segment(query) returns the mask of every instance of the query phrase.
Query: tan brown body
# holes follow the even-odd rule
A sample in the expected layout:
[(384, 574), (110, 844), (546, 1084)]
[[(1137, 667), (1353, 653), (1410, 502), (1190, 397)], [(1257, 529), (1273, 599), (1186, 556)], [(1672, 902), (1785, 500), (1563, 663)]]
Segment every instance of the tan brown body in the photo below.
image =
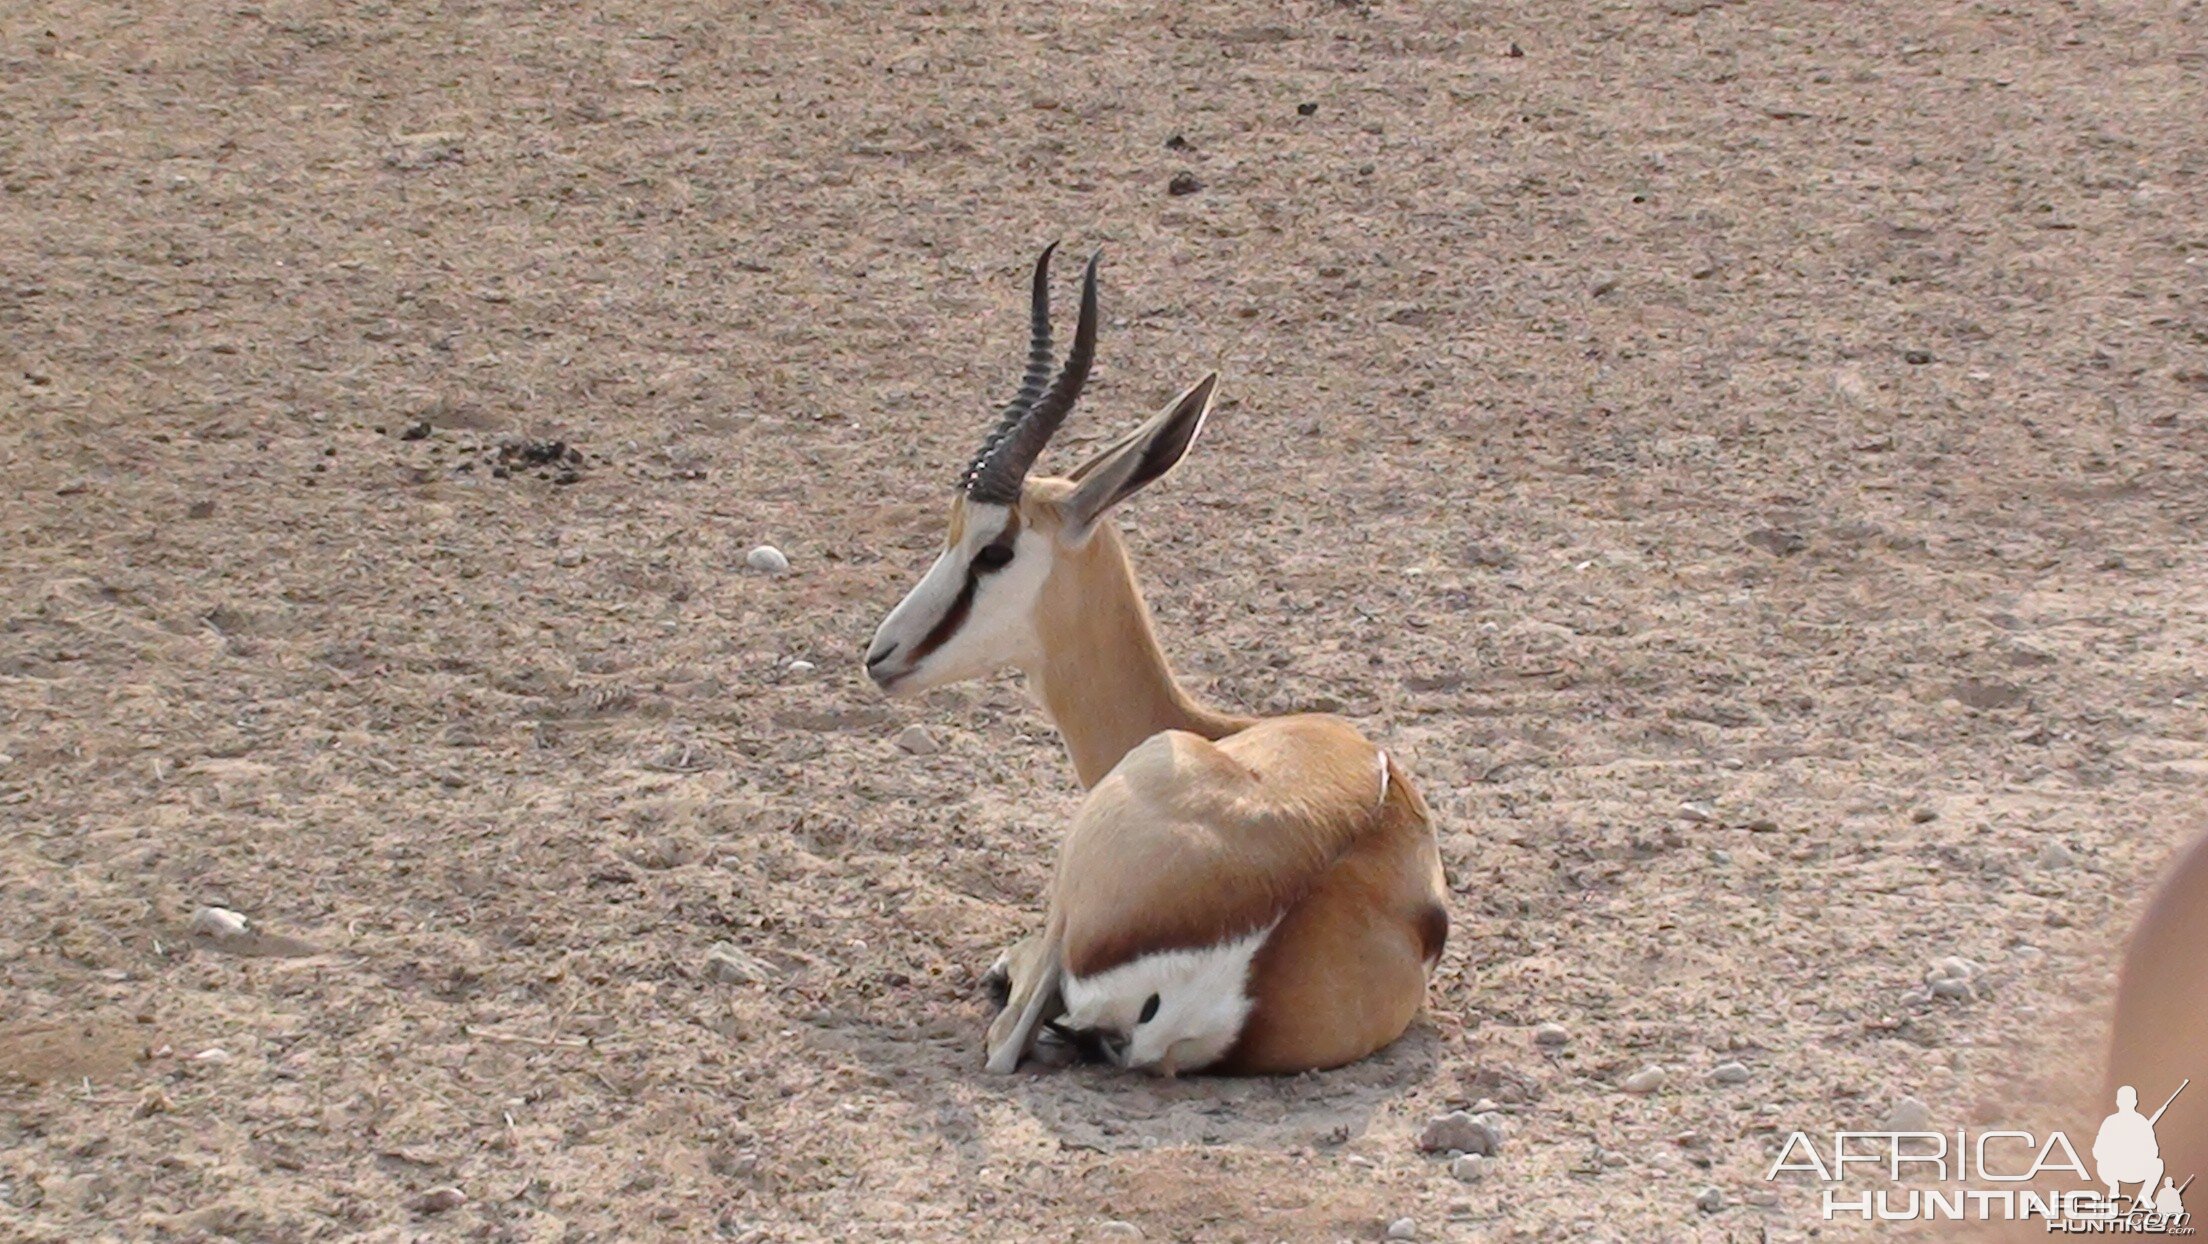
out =
[(2208, 1102), (2194, 1096), (2208, 1079), (2208, 836), (2184, 850), (2131, 937), (2122, 969), (2115, 1008), (2107, 1080), (2107, 1097), (2126, 1084), (2134, 1087), (2143, 1100), (2159, 1101), (2191, 1076), (2194, 1092), (2181, 1095), (2154, 1128), (2163, 1163), (2181, 1181), (2191, 1174), (2208, 1174)]

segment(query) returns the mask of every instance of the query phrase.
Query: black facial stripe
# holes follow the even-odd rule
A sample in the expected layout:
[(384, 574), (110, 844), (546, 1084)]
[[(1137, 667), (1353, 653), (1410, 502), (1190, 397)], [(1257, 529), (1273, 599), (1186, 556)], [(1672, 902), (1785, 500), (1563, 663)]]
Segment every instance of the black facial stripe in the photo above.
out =
[(1154, 993), (1149, 996), (1140, 1012), (1137, 1023), (1141, 1024), (1148, 1023), (1156, 1017), (1161, 1005), (1161, 998), (1159, 994)]
[(952, 605), (935, 627), (912, 649), (909, 661), (916, 663), (925, 658), (947, 641), (963, 624), (969, 614), (979, 581), (978, 574), (969, 566), (961, 589)]

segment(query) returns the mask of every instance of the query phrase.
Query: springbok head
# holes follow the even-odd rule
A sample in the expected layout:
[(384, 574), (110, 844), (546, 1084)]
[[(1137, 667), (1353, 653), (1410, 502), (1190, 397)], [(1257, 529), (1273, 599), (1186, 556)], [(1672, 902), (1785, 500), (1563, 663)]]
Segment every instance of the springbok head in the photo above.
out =
[[(1210, 409), (1218, 376), (1208, 374), (1143, 424), (1107, 446), (1065, 477), (1030, 476), (1031, 469), (1078, 399), (1093, 362), (1098, 314), (1098, 254), (1086, 266), (1074, 340), (1062, 366), (1052, 375), (1053, 346), (1049, 307), (1049, 264), (1056, 244), (1045, 248), (1035, 267), (1031, 300), (1031, 345), (1021, 387), (959, 479), (950, 508), (943, 550), (926, 573), (881, 623), (864, 657), (867, 674), (891, 694), (912, 694), (1012, 667), (1032, 669), (1047, 657), (1050, 642), (1037, 611), (1046, 594), (1093, 602), (1126, 574), (1117, 539), (1095, 540), (1108, 510), (1172, 469), (1193, 444)], [(1097, 595), (1080, 591), (1093, 580)]]

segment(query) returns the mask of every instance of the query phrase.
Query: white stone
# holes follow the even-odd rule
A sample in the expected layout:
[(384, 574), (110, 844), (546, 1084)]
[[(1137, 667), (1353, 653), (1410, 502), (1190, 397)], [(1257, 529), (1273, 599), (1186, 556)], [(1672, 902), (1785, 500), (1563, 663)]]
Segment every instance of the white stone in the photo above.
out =
[(195, 912), (190, 922), (191, 932), (219, 940), (245, 936), (249, 929), (249, 920), (240, 913), (221, 907), (205, 906)]
[(792, 674), (805, 675), (813, 673), (818, 667), (812, 662), (801, 658), (790, 662), (787, 668)]
[(1386, 1238), (1392, 1240), (1415, 1240), (1418, 1234), (1416, 1222), (1411, 1218), (1403, 1217), (1395, 1220), (1389, 1224), (1386, 1230)]
[(1534, 1031), (1534, 1040), (1537, 1045), (1548, 1047), (1561, 1047), (1569, 1042), (1569, 1031), (1561, 1024), (1549, 1022), (1538, 1025)]
[(1627, 1077), (1622, 1084), (1622, 1088), (1628, 1093), (1639, 1095), (1652, 1093), (1663, 1087), (1668, 1077), (1664, 1069), (1655, 1065), (1649, 1065)]
[(1452, 1176), (1462, 1182), (1469, 1183), (1478, 1182), (1486, 1177), (1491, 1159), (1475, 1154), (1464, 1154), (1451, 1161), (1449, 1169)]
[(764, 544), (751, 549), (746, 556), (746, 564), (751, 570), (777, 575), (788, 572), (791, 564), (785, 554), (773, 546)]

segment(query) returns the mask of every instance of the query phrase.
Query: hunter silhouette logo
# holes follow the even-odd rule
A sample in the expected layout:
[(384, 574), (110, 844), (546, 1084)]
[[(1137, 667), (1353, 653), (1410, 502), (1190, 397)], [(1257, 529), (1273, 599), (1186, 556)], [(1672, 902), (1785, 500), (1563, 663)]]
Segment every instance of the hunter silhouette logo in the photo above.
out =
[[(2100, 1123), (2091, 1147), (2091, 1171), (2065, 1132), (2035, 1133), (2008, 1129), (1944, 1132), (1925, 1130), (1845, 1131), (1834, 1133), (1824, 1149), (1805, 1132), (1791, 1132), (1764, 1178), (1772, 1180), (1789, 1171), (1809, 1174), (1822, 1184), (1823, 1217), (1889, 1221), (1958, 1220), (1997, 1221), (2041, 1220), (2050, 1233), (2192, 1235), (2195, 1230), (2183, 1202), (2194, 1175), (2180, 1183), (2165, 1167), (2154, 1128), (2190, 1084), (2186, 1078), (2151, 1116), (2140, 1114), (2136, 1088), (2122, 1085), (2115, 1095), (2116, 1109)], [(1852, 1167), (1870, 1167), (1898, 1187), (1848, 1189)]]

